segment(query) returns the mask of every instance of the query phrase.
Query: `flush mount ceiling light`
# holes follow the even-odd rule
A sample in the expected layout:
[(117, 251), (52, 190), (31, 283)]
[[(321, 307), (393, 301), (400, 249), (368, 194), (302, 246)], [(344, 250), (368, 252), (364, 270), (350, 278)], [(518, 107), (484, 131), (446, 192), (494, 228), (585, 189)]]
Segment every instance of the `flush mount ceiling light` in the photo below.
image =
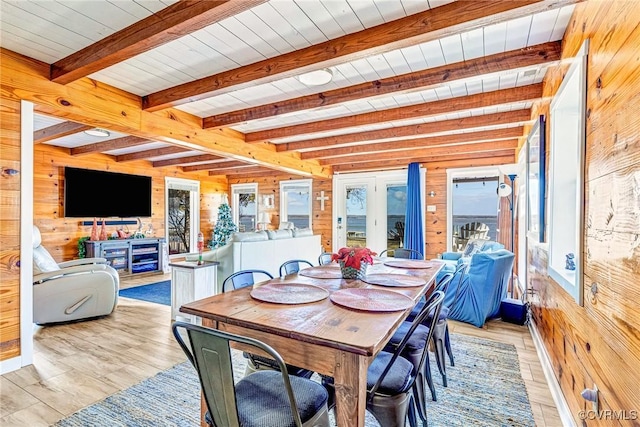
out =
[(95, 129), (85, 130), (84, 133), (85, 133), (92, 136), (101, 137), (106, 137), (110, 136), (110, 134), (107, 130), (96, 128)]
[(331, 70), (327, 68), (323, 69), (312, 71), (298, 76), (299, 81), (304, 84), (308, 86), (316, 86), (323, 85), (328, 83), (332, 80), (333, 74)]

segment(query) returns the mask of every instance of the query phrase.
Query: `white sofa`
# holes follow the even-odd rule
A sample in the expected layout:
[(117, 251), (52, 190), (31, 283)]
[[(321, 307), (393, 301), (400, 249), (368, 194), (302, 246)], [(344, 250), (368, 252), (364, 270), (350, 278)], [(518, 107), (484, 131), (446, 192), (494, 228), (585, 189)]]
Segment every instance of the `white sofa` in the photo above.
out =
[[(311, 230), (273, 230), (253, 232), (235, 233), (231, 236), (231, 242), (224, 246), (203, 253), (203, 261), (218, 261), (216, 291), (220, 292), (223, 281), (234, 272), (247, 269), (259, 269), (267, 271), (275, 277), (279, 276), (279, 266), (287, 260), (296, 259), (304, 259), (316, 265), (319, 255), (323, 252), (320, 235), (313, 235)], [(197, 260), (198, 255), (188, 255), (186, 259), (191, 262)]]

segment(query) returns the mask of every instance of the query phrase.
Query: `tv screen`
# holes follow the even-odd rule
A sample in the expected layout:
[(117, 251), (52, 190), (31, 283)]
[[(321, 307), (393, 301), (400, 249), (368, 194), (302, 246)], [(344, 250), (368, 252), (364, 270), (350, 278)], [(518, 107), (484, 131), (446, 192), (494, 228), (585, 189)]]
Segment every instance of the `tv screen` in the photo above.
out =
[(69, 167), (65, 167), (64, 176), (64, 217), (95, 217), (99, 218), (114, 217), (151, 217), (151, 191), (152, 177), (83, 169)]

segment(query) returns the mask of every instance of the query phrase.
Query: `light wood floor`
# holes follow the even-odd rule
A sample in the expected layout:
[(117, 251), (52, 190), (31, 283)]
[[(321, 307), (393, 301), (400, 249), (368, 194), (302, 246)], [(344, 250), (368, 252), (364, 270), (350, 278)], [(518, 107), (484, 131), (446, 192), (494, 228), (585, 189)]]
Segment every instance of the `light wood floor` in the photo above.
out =
[[(14, 426), (27, 427), (46, 426), (104, 398), (139, 382), (186, 359), (173, 338), (170, 329), (170, 307), (131, 299), (121, 298), (114, 314), (102, 319), (71, 324), (36, 328), (34, 335), (34, 364), (0, 377), (0, 425), (4, 427)], [(498, 320), (489, 322), (481, 329), (466, 324), (450, 321), (450, 331), (513, 344), (517, 348), (522, 376), (525, 382), (536, 425), (557, 427), (562, 425), (544, 376), (530, 333), (526, 327), (504, 323)], [(170, 275), (161, 276), (155, 275), (122, 280), (121, 288), (170, 279)]]

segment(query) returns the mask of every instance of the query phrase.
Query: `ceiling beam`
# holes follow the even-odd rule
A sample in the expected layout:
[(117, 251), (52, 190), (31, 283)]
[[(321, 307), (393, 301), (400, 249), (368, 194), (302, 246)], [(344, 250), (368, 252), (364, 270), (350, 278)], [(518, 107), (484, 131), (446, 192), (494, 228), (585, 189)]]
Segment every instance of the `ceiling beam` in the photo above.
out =
[(209, 171), (228, 170), (233, 170), (237, 168), (255, 167), (255, 165), (244, 163), (246, 162), (234, 161), (227, 161), (223, 162), (202, 164), (202, 165), (185, 166), (182, 168), (183, 172), (192, 172), (205, 170)]
[(460, 162), (459, 167), (474, 166), (479, 165), (471, 163), (481, 159), (495, 159), (495, 164), (512, 163), (515, 157), (514, 150), (498, 150), (496, 151), (490, 151), (482, 153), (462, 154), (457, 154), (437, 156), (429, 156), (414, 158), (410, 160), (402, 159), (383, 161), (374, 160), (366, 163), (356, 163), (337, 165), (333, 168), (336, 173), (352, 172), (364, 170), (378, 170), (387, 169), (406, 168), (410, 162), (425, 163), (429, 164), (429, 170), (433, 170), (435, 161), (439, 164), (451, 162)]
[(165, 147), (152, 149), (131, 153), (124, 154), (115, 156), (115, 160), (118, 162), (125, 162), (130, 161), (147, 159), (160, 156), (177, 154), (190, 151), (184, 148), (175, 146)]
[(401, 151), (393, 151), (377, 152), (373, 154), (365, 156), (361, 155), (349, 155), (338, 157), (324, 159), (320, 162), (324, 165), (332, 165), (359, 163), (367, 163), (373, 161), (382, 161), (402, 159), (410, 160), (422, 156), (427, 156), (431, 157), (443, 155), (463, 154), (480, 153), (488, 151), (504, 150), (508, 149), (515, 150), (518, 146), (518, 139), (509, 139), (505, 140), (476, 142), (471, 143), (423, 148), (410, 149)]
[(459, 144), (472, 142), (476, 142), (518, 138), (523, 136), (523, 126), (507, 128), (481, 131), (446, 135), (424, 138), (410, 139), (380, 143), (357, 145), (323, 150), (309, 151), (301, 153), (301, 159), (323, 159), (346, 156), (369, 154), (378, 157), (378, 153), (383, 152), (398, 152), (404, 150), (423, 150), (431, 147), (446, 146), (452, 149), (461, 145), (448, 145), (451, 144)]
[(531, 109), (522, 109), (512, 111), (440, 121), (377, 130), (299, 141), (288, 143), (276, 144), (277, 151), (296, 151), (312, 149), (319, 149), (326, 147), (354, 143), (415, 136), (465, 129), (471, 129), (481, 127), (523, 123), (531, 121)]
[(196, 155), (164, 160), (154, 161), (153, 163), (153, 167), (160, 167), (182, 165), (193, 163), (202, 162), (209, 162), (211, 161), (225, 159), (224, 157), (213, 155), (206, 154), (204, 155)]
[(324, 120), (254, 132), (245, 134), (245, 142), (269, 140), (359, 126), (440, 115), (456, 112), (511, 103), (531, 101), (542, 97), (542, 83), (459, 97), (389, 109)]
[(134, 136), (128, 136), (95, 143), (94, 143), (76, 147), (70, 149), (70, 154), (73, 156), (84, 155), (94, 153), (120, 149), (141, 145), (152, 143), (153, 141), (147, 139)]
[(44, 143), (56, 139), (78, 133), (92, 128), (94, 127), (71, 121), (65, 121), (33, 132), (33, 136), (34, 144)]
[(368, 98), (438, 87), (451, 84), (456, 81), (467, 79), (481, 75), (486, 78), (492, 75), (506, 72), (513, 73), (546, 63), (550, 64), (561, 59), (561, 42), (555, 41), (538, 45), (437, 67), (424, 70), (315, 94), (282, 101), (275, 103), (225, 113), (204, 118), (203, 123), (204, 128), (225, 126), (262, 118), (270, 117), (303, 110), (329, 106), (359, 99)]
[(214, 170), (209, 171), (209, 176), (223, 175), (228, 176), (243, 176), (266, 175), (272, 172), (270, 170), (263, 167), (253, 166), (237, 168), (222, 168)]
[(143, 108), (148, 111), (153, 111), (203, 99), (297, 75), (306, 72), (337, 65), (363, 58), (469, 31), (490, 25), (575, 3), (580, 0), (515, 0), (511, 1), (464, 1), (451, 3), (395, 20), (354, 33), (261, 61), (159, 91), (143, 97)]
[(261, 3), (267, 0), (244, 0), (240, 1), (218, 0), (184, 0), (173, 4), (64, 58), (51, 65), (50, 75), (52, 81), (62, 84), (66, 84), (101, 70), (189, 34), (221, 20), (230, 17)]
[(26, 100), (37, 104), (40, 110), (56, 116), (121, 133), (170, 144), (189, 150), (200, 151), (205, 154), (213, 154), (264, 166), (284, 172), (321, 178), (330, 178), (332, 174), (330, 168), (321, 166), (315, 161), (303, 161), (294, 153), (278, 153), (259, 144), (248, 144), (241, 138), (230, 133), (213, 130), (204, 130), (188, 120), (174, 119), (172, 114), (149, 113), (141, 109), (139, 97), (104, 84), (85, 79), (66, 85), (61, 85), (49, 80), (49, 65), (0, 47), (0, 84), (3, 96), (15, 100)]

